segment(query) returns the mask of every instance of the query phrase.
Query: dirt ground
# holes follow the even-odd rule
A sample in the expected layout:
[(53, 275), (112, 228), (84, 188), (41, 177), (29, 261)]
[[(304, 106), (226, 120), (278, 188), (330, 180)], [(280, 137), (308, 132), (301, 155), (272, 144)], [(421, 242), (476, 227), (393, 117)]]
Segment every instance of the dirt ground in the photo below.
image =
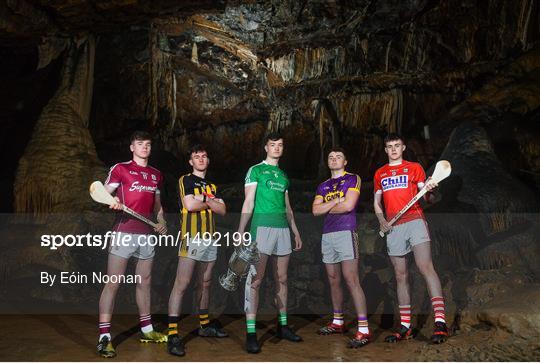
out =
[[(305, 340), (300, 343), (281, 341), (273, 336), (276, 321), (271, 317), (261, 317), (257, 324), (258, 336), (262, 343), (262, 353), (255, 355), (247, 354), (244, 350), (244, 320), (239, 316), (221, 316), (220, 321), (231, 337), (222, 339), (196, 337), (197, 316), (186, 317), (180, 321), (180, 333), (185, 336), (186, 356), (181, 359), (167, 354), (165, 344), (141, 344), (138, 340), (137, 316), (114, 316), (112, 328), (113, 341), (118, 353), (117, 360), (126, 361), (318, 361), (444, 361), (450, 360), (473, 361), (540, 360), (540, 343), (522, 340), (488, 327), (476, 327), (467, 332), (459, 331), (443, 345), (431, 345), (423, 335), (413, 340), (396, 344), (384, 344), (384, 338), (388, 332), (373, 325), (374, 342), (360, 349), (350, 349), (346, 347), (347, 340), (355, 330), (353, 325), (346, 336), (319, 336), (315, 332), (325, 321), (317, 316), (291, 316), (289, 322)], [(96, 355), (95, 348), (97, 337), (97, 317), (89, 315), (4, 315), (0, 321), (2, 336), (0, 343), (0, 359), (10, 361), (88, 361), (103, 360)], [(157, 328), (165, 328), (164, 317), (156, 317), (157, 324)]]

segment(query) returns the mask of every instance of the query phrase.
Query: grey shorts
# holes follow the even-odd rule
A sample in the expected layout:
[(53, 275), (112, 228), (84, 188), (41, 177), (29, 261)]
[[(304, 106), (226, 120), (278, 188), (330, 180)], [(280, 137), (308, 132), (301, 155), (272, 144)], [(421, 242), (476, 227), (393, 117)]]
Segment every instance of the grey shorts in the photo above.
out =
[(258, 226), (256, 233), (256, 241), (259, 252), (268, 255), (273, 255), (282, 256), (290, 254), (292, 251), (291, 244), (291, 240), (289, 228), (282, 228), (266, 227)]
[(144, 234), (135, 234), (124, 232), (116, 232), (113, 240), (109, 248), (109, 253), (121, 257), (128, 259), (132, 257), (140, 259), (150, 259), (155, 256), (154, 245), (157, 242), (147, 238), (152, 235)]
[(323, 263), (328, 264), (339, 263), (343, 261), (356, 259), (359, 257), (358, 248), (358, 236), (355, 231), (348, 230), (344, 231), (341, 231), (326, 233), (322, 235), (321, 250), (322, 248), (322, 257)]
[(199, 239), (193, 238), (195, 239), (184, 239), (181, 243), (179, 249), (179, 257), (186, 257), (197, 261), (206, 262), (211, 262), (217, 259), (217, 247), (216, 241), (210, 239), (210, 240)]
[(404, 223), (393, 226), (391, 231), (387, 236), (387, 244), (388, 254), (391, 256), (403, 256), (412, 251), (412, 247), (419, 244), (430, 241), (430, 238), (427, 223), (424, 219), (415, 219)]

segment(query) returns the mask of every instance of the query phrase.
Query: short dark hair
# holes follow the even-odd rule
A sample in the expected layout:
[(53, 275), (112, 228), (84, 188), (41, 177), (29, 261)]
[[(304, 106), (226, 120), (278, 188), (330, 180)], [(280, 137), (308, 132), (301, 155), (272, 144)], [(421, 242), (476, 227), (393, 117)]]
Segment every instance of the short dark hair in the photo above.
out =
[(283, 137), (279, 132), (271, 132), (265, 137), (264, 144), (268, 143), (268, 141), (276, 141), (284, 138)]
[(332, 152), (339, 152), (343, 154), (346, 160), (347, 158), (346, 153), (344, 149), (341, 147), (332, 147), (329, 151), (329, 155)]
[(384, 138), (384, 145), (386, 146), (387, 143), (391, 141), (394, 141), (401, 140), (404, 145), (405, 141), (403, 137), (400, 134), (396, 133), (388, 133)]
[(207, 151), (204, 145), (200, 144), (195, 144), (191, 146), (188, 151), (188, 158), (192, 158), (191, 157), (193, 153), (203, 152), (207, 152)]
[(151, 140), (152, 138), (149, 132), (143, 131), (138, 130), (134, 132), (133, 132), (130, 138), (130, 143), (132, 143), (137, 140), (141, 141), (144, 140)]

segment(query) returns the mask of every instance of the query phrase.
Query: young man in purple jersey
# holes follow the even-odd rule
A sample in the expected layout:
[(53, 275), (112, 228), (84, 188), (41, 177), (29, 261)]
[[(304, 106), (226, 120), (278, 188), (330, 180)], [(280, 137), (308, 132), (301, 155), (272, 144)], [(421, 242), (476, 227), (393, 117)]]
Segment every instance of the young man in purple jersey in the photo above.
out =
[(359, 197), (361, 180), (359, 176), (345, 171), (347, 162), (344, 150), (340, 148), (333, 148), (328, 155), (328, 166), (331, 172), (331, 178), (319, 185), (312, 206), (312, 211), (315, 216), (326, 215), (324, 225), (322, 239), (322, 255), (330, 285), (333, 310), (333, 320), (319, 330), (319, 334), (326, 335), (345, 332), (343, 308), (343, 292), (340, 279), (342, 274), (352, 297), (358, 318), (358, 330), (350, 343), (351, 347), (356, 348), (368, 344), (371, 338), (368, 326), (366, 302), (365, 296), (359, 281), (358, 268), (358, 237), (356, 231), (356, 208)]

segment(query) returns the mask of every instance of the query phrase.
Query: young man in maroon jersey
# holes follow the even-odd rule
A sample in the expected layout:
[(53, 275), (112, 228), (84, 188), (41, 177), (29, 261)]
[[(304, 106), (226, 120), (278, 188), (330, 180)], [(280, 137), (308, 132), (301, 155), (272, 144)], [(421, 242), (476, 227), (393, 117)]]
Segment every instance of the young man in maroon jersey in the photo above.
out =
[[(411, 306), (406, 257), (407, 253), (413, 252), (416, 265), (425, 279), (429, 294), (431, 298), (435, 321), (435, 329), (431, 339), (433, 343), (441, 343), (445, 341), (448, 334), (445, 319), (445, 312), (441, 284), (432, 262), (429, 231), (421, 208), (419, 203), (414, 204), (392, 227), (388, 223), (424, 186), (429, 192), (438, 185), (427, 179), (424, 170), (420, 164), (403, 160), (403, 153), (405, 149), (403, 138), (396, 134), (390, 134), (385, 137), (384, 143), (389, 162), (375, 172), (374, 181), (374, 209), (383, 232), (389, 232), (387, 236), (387, 247), (389, 256), (394, 268), (397, 284), (397, 292), (400, 314), (401, 326), (398, 332), (386, 337), (385, 341), (392, 342), (412, 338), (411, 319)], [(425, 199), (429, 202), (432, 198), (432, 193), (427, 193)]]
[[(160, 171), (148, 165), (148, 160), (151, 150), (151, 137), (147, 132), (137, 131), (132, 135), (130, 147), (133, 156), (131, 161), (116, 164), (111, 168), (105, 184), (106, 190), (111, 194), (115, 192), (117, 203), (110, 207), (116, 210), (122, 210), (122, 203), (147, 218), (157, 214), (158, 226), (153, 230), (161, 234), (166, 234), (166, 224), (160, 199), (160, 190), (163, 179)], [(116, 233), (109, 250), (107, 275), (123, 275), (130, 257), (138, 258), (135, 274), (141, 278), (136, 287), (136, 300), (140, 316), (141, 342), (167, 342), (167, 336), (153, 330), (150, 312), (150, 289), (152, 265), (154, 254), (154, 248), (148, 240), (148, 236), (153, 232), (151, 227), (123, 212), (117, 220), (113, 229)], [(110, 282), (104, 285), (99, 304), (99, 330), (100, 334), (97, 348), (99, 356), (111, 358), (117, 355), (111, 341), (110, 328), (115, 298), (119, 287), (119, 283)]]

